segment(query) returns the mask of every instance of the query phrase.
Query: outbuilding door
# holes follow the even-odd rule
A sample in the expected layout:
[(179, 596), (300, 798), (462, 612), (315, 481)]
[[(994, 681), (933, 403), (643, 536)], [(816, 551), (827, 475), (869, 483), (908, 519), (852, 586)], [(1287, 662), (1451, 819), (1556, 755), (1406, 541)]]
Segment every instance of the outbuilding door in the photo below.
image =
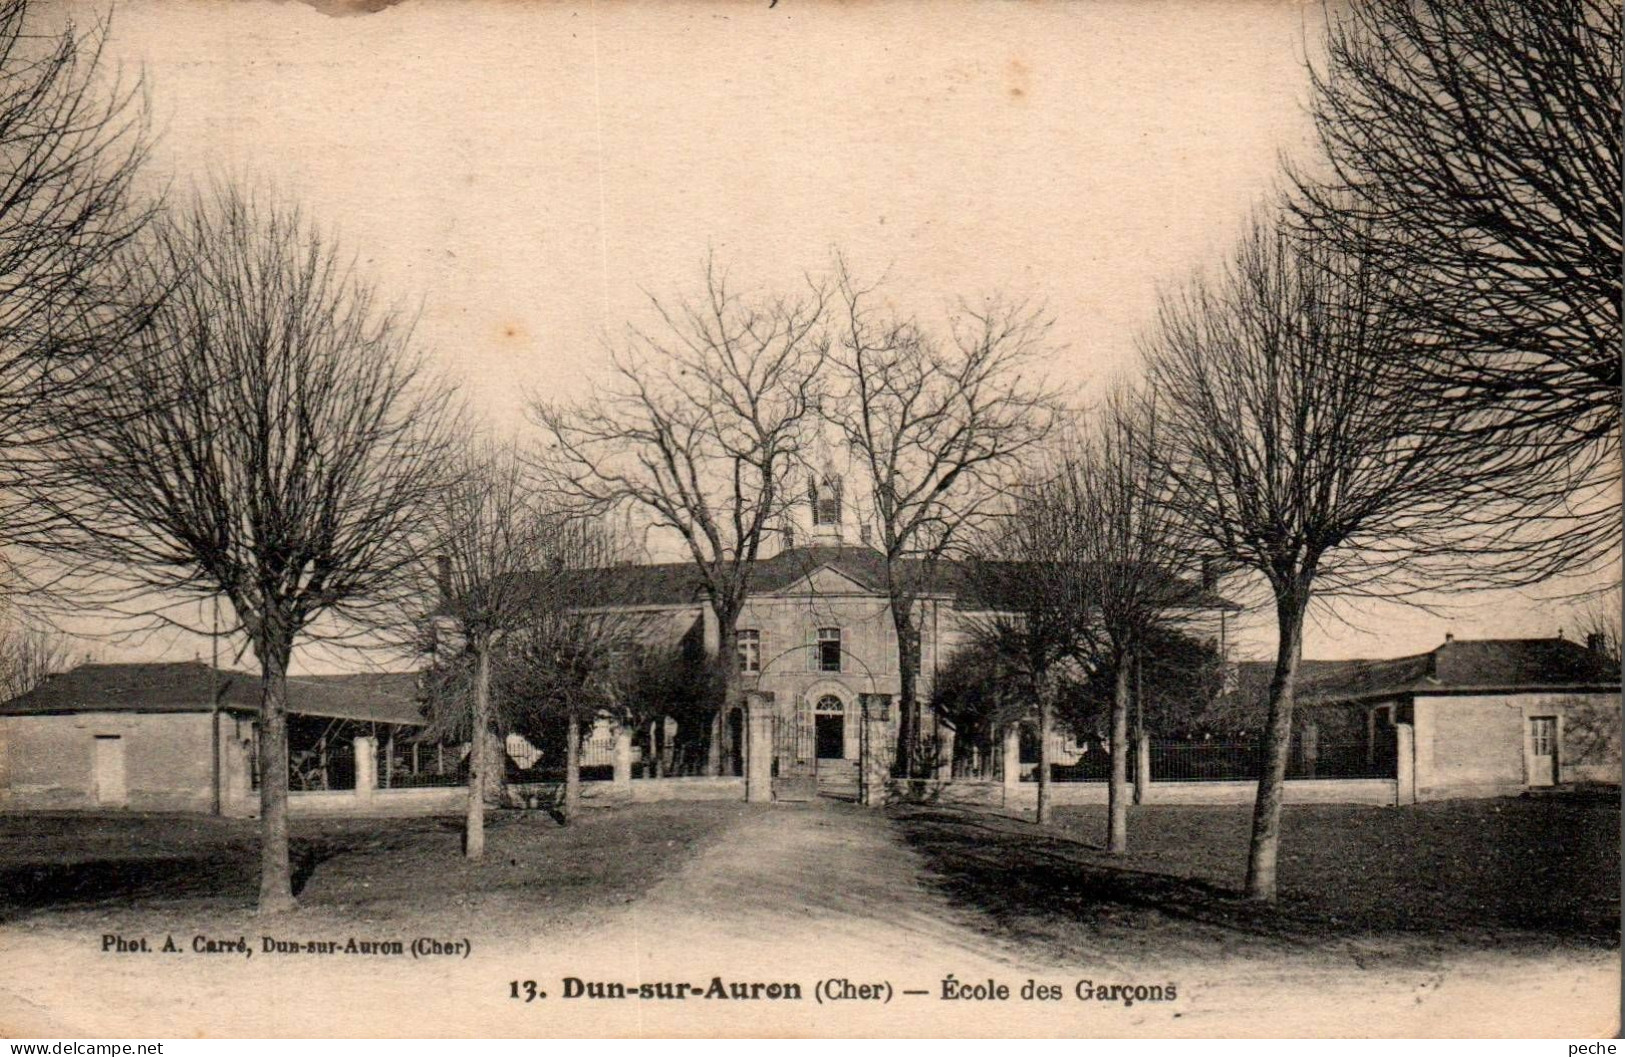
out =
[(95, 801), (98, 805), (111, 806), (124, 806), (128, 801), (124, 740), (118, 736), (99, 736), (94, 737), (93, 780)]
[(1549, 786), (1557, 783), (1558, 768), (1557, 749), (1557, 720), (1555, 716), (1538, 716), (1529, 718), (1528, 765), (1529, 785), (1534, 786)]

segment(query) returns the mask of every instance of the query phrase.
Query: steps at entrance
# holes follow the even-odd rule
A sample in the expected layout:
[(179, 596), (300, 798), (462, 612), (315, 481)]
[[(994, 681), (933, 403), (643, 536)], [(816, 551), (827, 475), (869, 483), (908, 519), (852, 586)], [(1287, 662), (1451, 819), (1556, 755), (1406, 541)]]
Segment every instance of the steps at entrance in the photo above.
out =
[(859, 791), (858, 761), (841, 759), (819, 759), (817, 765), (817, 781), (819, 795), (856, 799)]

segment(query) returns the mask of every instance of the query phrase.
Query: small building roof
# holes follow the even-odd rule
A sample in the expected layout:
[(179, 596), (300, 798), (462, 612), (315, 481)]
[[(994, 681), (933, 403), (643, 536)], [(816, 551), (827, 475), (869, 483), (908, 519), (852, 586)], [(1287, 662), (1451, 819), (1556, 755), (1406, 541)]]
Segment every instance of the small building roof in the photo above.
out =
[[(216, 668), (198, 661), (144, 663), (86, 664), (53, 677), (27, 693), (0, 704), (0, 716), (64, 714), (98, 712), (178, 713), (208, 711), (217, 699), (221, 710), (244, 713), (256, 712), (259, 702), (259, 675)], [(290, 714), (421, 726), (424, 722), (415, 673), (368, 673), (351, 675), (289, 676), (287, 683)]]
[[(425, 725), (424, 703), (419, 688), (419, 674), (410, 673), (367, 673), (309, 676), (290, 676), (287, 681), (289, 710), (293, 714), (416, 726)], [(258, 682), (256, 677), (251, 684), (251, 707), (258, 707)]]
[[(1450, 640), (1425, 653), (1389, 659), (1303, 660), (1300, 672), (1296, 702), (1307, 705), (1359, 702), (1420, 694), (1451, 694), (1505, 692), (1619, 691), (1621, 684), (1621, 670), (1596, 651), (1562, 638)], [(1274, 662), (1242, 662), (1240, 673), (1243, 691), (1264, 692), (1273, 674)]]

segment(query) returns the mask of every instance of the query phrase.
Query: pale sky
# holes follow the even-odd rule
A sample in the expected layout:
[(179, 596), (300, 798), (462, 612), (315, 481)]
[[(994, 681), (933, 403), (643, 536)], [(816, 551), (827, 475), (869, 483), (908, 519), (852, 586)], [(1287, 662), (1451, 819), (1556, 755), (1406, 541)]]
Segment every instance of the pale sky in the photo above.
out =
[[(708, 250), (742, 286), (783, 287), (841, 250), (860, 275), (890, 274), (897, 299), (927, 311), (951, 299), (997, 293), (1045, 301), (1057, 317), (1053, 380), (1084, 386), (1133, 367), (1135, 334), (1149, 322), (1157, 290), (1214, 258), (1277, 178), (1279, 158), (1307, 148), (1305, 49), (1319, 38), (1319, 2), (835, 3), (567, 3), (410, 0), (372, 14), (334, 18), (300, 2), (129, 1), (117, 5), (110, 54), (130, 70), (144, 69), (160, 134), (154, 167), (180, 187), (215, 176), (247, 179), (294, 197), (362, 259), (387, 296), (422, 309), (419, 337), (494, 431), (522, 430), (527, 393), (567, 399), (589, 393), (608, 339), (647, 315), (646, 295), (692, 291)], [(1433, 648), (1449, 629), (1459, 637), (1550, 634), (1576, 624), (1569, 606), (1500, 593), (1446, 619), (1384, 606), (1311, 629), (1307, 657), (1386, 656)], [(207, 648), (171, 634), (136, 645), (93, 645), (104, 660), (207, 654)], [(1273, 637), (1266, 618), (1242, 638), (1248, 652), (1263, 656)]]

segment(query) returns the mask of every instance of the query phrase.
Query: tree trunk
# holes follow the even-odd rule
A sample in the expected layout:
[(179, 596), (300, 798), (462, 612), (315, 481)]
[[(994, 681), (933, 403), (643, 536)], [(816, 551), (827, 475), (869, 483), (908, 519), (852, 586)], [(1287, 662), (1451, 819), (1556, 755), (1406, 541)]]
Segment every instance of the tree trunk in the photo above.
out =
[(715, 777), (723, 776), (725, 759), (724, 748), (724, 737), (725, 717), (729, 707), (725, 705), (713, 715), (708, 728), (708, 744), (706, 750), (706, 774)]
[(298, 906), (292, 894), (288, 828), (288, 755), (286, 698), (287, 652), (272, 646), (259, 651), (262, 657), (259, 764), (260, 787), (261, 868), (258, 913), (267, 914), (291, 910)]
[(465, 856), (470, 859), (482, 858), (485, 845), (484, 817), (485, 813), (485, 774), (487, 767), (487, 748), (490, 707), (490, 653), (488, 644), (478, 643), (474, 645), (476, 666), (470, 732), (468, 793), (465, 835)]
[(1051, 821), (1050, 795), (1051, 767), (1049, 736), (1051, 720), (1051, 701), (1052, 693), (1049, 678), (1040, 679), (1038, 687), (1038, 725), (1039, 753), (1036, 807), (1036, 823), (1047, 824)]
[(1272, 902), (1276, 896), (1281, 813), (1284, 800), (1284, 784), (1289, 755), (1296, 680), (1301, 660), (1303, 623), (1307, 602), (1306, 596), (1277, 599), (1279, 642), (1276, 669), (1270, 685), (1267, 720), (1261, 743), (1263, 763), (1254, 810), (1246, 886), (1248, 899)]
[(1127, 852), (1127, 807), (1131, 795), (1128, 780), (1130, 687), (1129, 670), (1131, 659), (1127, 656), (1120, 656), (1117, 661), (1113, 700), (1111, 710), (1110, 741), (1111, 768), (1108, 795), (1109, 806), (1108, 815), (1107, 850), (1115, 855)]
[(916, 670), (918, 662), (912, 638), (911, 606), (905, 602), (900, 603), (894, 598), (892, 605), (899, 667), (899, 732), (896, 756), (896, 767), (900, 777), (920, 777), (919, 747), (921, 726)]
[(718, 659), (722, 680), (721, 702), (709, 725), (705, 773), (720, 777), (723, 773), (722, 731), (726, 716), (733, 710), (742, 707), (743, 699), (742, 673), (740, 669), (738, 645), (738, 612), (726, 614), (718, 612)]
[(572, 709), (568, 716), (565, 747), (565, 789), (561, 810), (561, 816), (565, 826), (574, 821), (579, 810), (580, 800), (580, 763), (581, 725), (577, 713)]

